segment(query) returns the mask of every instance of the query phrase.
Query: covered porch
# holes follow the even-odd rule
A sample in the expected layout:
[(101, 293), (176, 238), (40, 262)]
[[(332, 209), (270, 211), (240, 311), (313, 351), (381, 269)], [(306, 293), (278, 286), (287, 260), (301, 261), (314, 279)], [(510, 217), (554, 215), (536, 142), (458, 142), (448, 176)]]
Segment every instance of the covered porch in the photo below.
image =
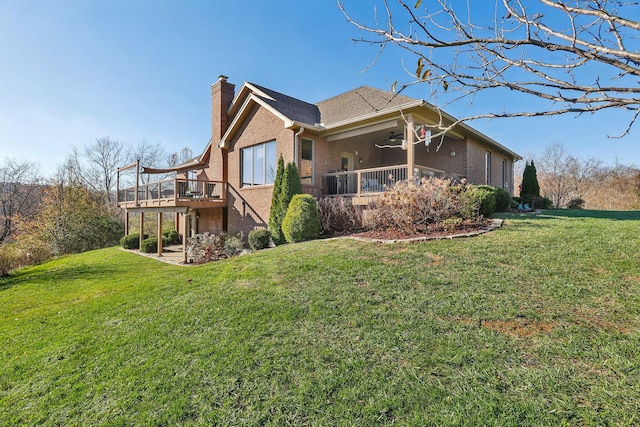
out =
[(342, 195), (358, 197), (370, 196), (381, 193), (392, 187), (397, 182), (406, 180), (410, 178), (419, 180), (423, 177), (445, 176), (445, 172), (441, 170), (418, 165), (414, 165), (411, 175), (409, 172), (409, 166), (405, 164), (383, 167), (360, 169), (351, 171), (328, 173), (323, 175), (323, 195), (328, 196)]
[[(364, 203), (391, 188), (397, 182), (409, 180), (418, 181), (424, 177), (439, 177), (452, 176), (450, 157), (455, 157), (454, 144), (462, 143), (460, 135), (448, 133), (446, 139), (438, 137), (432, 141), (431, 130), (437, 128), (433, 121), (415, 114), (398, 112), (396, 116), (387, 116), (355, 129), (343, 128), (329, 133), (326, 137), (329, 150), (330, 163), (340, 165), (339, 169), (327, 171), (321, 175), (323, 196), (347, 196), (353, 198), (354, 203)], [(445, 140), (447, 144), (444, 151), (439, 150)]]

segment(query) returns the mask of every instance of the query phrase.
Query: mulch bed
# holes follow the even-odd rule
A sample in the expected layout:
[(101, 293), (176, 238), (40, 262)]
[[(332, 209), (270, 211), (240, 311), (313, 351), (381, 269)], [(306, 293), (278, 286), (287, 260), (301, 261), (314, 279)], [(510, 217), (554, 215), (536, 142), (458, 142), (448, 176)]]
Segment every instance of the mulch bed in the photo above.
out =
[(502, 219), (491, 219), (470, 225), (465, 225), (459, 226), (454, 229), (440, 229), (426, 230), (423, 232), (408, 232), (404, 230), (393, 229), (383, 230), (369, 231), (351, 234), (349, 237), (360, 240), (374, 241), (387, 243), (391, 242), (406, 241), (417, 241), (458, 238), (475, 236), (501, 227), (502, 223)]

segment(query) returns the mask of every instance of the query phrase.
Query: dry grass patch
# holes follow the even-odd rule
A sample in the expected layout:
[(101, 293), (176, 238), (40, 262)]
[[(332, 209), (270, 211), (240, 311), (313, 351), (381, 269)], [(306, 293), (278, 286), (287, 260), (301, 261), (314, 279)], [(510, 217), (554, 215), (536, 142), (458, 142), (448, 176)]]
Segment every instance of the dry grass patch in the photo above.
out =
[(602, 331), (626, 334), (637, 329), (638, 327), (638, 322), (629, 320), (614, 320), (615, 318), (614, 314), (608, 311), (604, 311), (593, 308), (584, 307), (575, 310), (574, 313), (577, 325), (585, 325), (591, 328)]
[(536, 334), (550, 334), (554, 328), (552, 322), (535, 321), (528, 319), (514, 319), (512, 320), (484, 320), (480, 321), (480, 326), (505, 334), (518, 338), (526, 338)]
[(632, 275), (626, 275), (622, 278), (626, 281), (630, 282), (634, 284), (640, 284), (640, 276)]

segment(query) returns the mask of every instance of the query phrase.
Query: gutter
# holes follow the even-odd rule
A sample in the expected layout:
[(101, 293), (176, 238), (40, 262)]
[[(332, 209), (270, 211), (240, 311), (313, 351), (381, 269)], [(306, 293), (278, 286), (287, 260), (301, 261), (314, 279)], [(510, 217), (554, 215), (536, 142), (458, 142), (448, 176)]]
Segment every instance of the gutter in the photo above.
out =
[(299, 148), (299, 136), (305, 131), (304, 127), (300, 126), (299, 130), (295, 133), (294, 138), (294, 161), (297, 168), (299, 168), (298, 160), (299, 156), (298, 154)]

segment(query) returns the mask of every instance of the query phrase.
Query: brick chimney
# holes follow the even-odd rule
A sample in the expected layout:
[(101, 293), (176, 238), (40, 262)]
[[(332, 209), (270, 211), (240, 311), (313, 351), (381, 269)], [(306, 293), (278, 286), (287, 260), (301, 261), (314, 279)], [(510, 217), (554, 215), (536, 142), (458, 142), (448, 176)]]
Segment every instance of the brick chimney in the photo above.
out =
[(211, 86), (212, 100), (212, 144), (210, 156), (210, 172), (208, 175), (215, 179), (228, 181), (228, 171), (227, 150), (218, 148), (218, 145), (222, 137), (227, 130), (229, 125), (229, 118), (227, 112), (235, 96), (235, 85), (227, 82), (228, 76), (221, 75), (216, 83)]
[(223, 75), (221, 75), (216, 83), (211, 86), (212, 100), (212, 139), (216, 145), (218, 144), (228, 127), (229, 123), (227, 111), (235, 95), (235, 86), (227, 81), (228, 77)]

